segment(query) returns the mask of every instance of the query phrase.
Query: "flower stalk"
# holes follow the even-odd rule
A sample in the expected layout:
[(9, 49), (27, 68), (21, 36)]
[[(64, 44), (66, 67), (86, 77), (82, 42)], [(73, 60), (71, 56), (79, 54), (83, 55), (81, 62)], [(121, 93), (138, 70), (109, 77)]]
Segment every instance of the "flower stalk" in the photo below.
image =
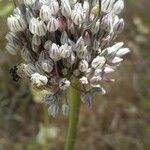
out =
[(69, 117), (69, 124), (67, 136), (66, 140), (65, 149), (66, 150), (72, 150), (74, 146), (77, 132), (77, 127), (79, 119), (80, 107), (80, 101), (81, 103), (80, 96), (80, 90), (78, 90), (79, 84), (79, 80), (75, 78), (73, 82), (76, 87), (70, 86), (69, 93), (69, 101), (70, 99), (69, 104), (70, 108)]

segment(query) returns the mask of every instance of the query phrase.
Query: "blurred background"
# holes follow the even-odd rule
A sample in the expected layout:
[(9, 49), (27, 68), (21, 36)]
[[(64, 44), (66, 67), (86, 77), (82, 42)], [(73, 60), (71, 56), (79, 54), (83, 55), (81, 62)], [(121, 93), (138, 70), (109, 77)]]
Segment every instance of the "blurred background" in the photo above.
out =
[[(116, 82), (106, 85), (107, 93), (105, 96), (96, 96), (91, 107), (82, 105), (79, 125), (75, 150), (150, 150), (150, 72), (150, 16), (150, 0), (125, 0), (126, 8), (123, 14), (126, 24), (124, 32), (119, 36), (118, 41), (123, 40), (127, 46), (131, 48), (131, 53), (126, 56), (125, 60), (119, 68), (117, 72), (113, 74)], [(30, 88), (29, 83), (20, 81), (18, 82), (14, 82), (9, 72), (10, 68), (19, 62), (20, 58), (14, 57), (7, 53), (5, 49), (5, 36), (7, 32), (6, 20), (8, 15), (12, 12), (14, 6), (11, 0), (0, 0), (0, 150), (63, 150), (66, 134), (68, 121), (67, 118), (60, 114), (57, 118), (51, 118), (48, 114), (46, 105), (41, 102), (42, 93), (34, 91)]]

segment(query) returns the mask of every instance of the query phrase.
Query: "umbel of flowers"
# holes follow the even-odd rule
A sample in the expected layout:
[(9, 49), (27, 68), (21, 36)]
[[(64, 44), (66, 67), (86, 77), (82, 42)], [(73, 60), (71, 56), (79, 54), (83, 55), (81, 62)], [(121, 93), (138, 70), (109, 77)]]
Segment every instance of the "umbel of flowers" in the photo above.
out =
[[(69, 110), (67, 95), (67, 89), (71, 86), (81, 91), (84, 102), (90, 105), (92, 100), (92, 96), (95, 92), (106, 93), (103, 87), (103, 82), (111, 82), (115, 80), (107, 77), (108, 74), (114, 72), (123, 60), (122, 56), (129, 52), (129, 48), (124, 48), (124, 42), (114, 42), (118, 34), (122, 32), (124, 28), (124, 20), (118, 16), (122, 11), (124, 7), (124, 0), (43, 0), (18, 0), (19, 4), (14, 10), (12, 14), (7, 21), (9, 32), (6, 36), (8, 42), (6, 46), (7, 51), (13, 55), (21, 55), (23, 60), (18, 67), (17, 73), (21, 78), (30, 80), (32, 85), (39, 90), (45, 90), (49, 93), (44, 97), (44, 101), (49, 104), (49, 112), (53, 117), (61, 111), (65, 114), (67, 114)], [(77, 78), (80, 82), (80, 88), (75, 86), (71, 78)]]

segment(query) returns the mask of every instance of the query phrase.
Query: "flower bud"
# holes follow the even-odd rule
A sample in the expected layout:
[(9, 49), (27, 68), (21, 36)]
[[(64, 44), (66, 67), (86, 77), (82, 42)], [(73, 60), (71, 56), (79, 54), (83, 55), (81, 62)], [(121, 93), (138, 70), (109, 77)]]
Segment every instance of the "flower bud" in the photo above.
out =
[(86, 72), (88, 69), (89, 65), (87, 61), (85, 60), (81, 60), (79, 64), (79, 70), (82, 72)]
[(50, 7), (51, 12), (54, 16), (55, 15), (58, 13), (59, 9), (59, 4), (57, 0), (51, 0), (49, 5)]
[(117, 51), (121, 48), (123, 47), (124, 43), (122, 42), (118, 42), (111, 47), (113, 49), (110, 51), (107, 52), (109, 53), (116, 52)]
[(124, 1), (123, 0), (119, 0), (114, 4), (113, 9), (114, 13), (117, 14), (121, 13), (124, 8)]
[(106, 61), (105, 57), (101, 56), (98, 56), (94, 59), (93, 60), (91, 64), (91, 66), (95, 69), (102, 68), (104, 65)]
[(71, 18), (73, 22), (77, 25), (81, 25), (84, 21), (84, 13), (83, 9), (81, 5), (81, 3), (76, 3), (74, 7), (74, 9), (71, 14)]
[[(14, 44), (15, 45), (19, 45), (17, 46), (22, 45), (21, 41), (20, 41), (19, 37), (16, 33), (10, 32), (5, 36), (7, 37), (5, 37), (8, 42)], [(18, 47), (18, 48), (19, 48), (20, 47)]]
[(84, 11), (88, 13), (90, 8), (90, 6), (88, 0), (84, 0), (83, 5), (83, 7)]
[(91, 29), (93, 33), (94, 34), (98, 33), (98, 32), (100, 28), (100, 18), (92, 27)]
[(33, 35), (32, 41), (32, 45), (33, 44), (37, 46), (38, 46), (42, 43), (41, 38), (37, 35)]
[(12, 16), (8, 17), (7, 22), (8, 26), (10, 30), (10, 31), (14, 32), (18, 32), (23, 31), (27, 28), (27, 25), (25, 21), (21, 15), (16, 15), (14, 16), (10, 15)]
[(17, 71), (19, 76), (24, 78), (29, 77), (36, 72), (36, 69), (34, 65), (30, 63), (28, 64), (22, 64), (18, 66), (18, 71)]
[(70, 85), (70, 81), (65, 78), (63, 78), (59, 80), (59, 88), (63, 90), (66, 90)]
[(29, 8), (26, 8), (25, 14), (28, 24), (33, 17), (33, 14)]
[(57, 100), (57, 99), (56, 95), (48, 94), (44, 96), (43, 101), (48, 104), (52, 104), (56, 102)]
[(69, 0), (70, 5), (74, 5), (77, 1), (78, 0)]
[(130, 52), (129, 48), (122, 48), (118, 50), (116, 54), (116, 56), (121, 57)]
[(6, 48), (6, 49), (9, 53), (13, 55), (17, 55), (19, 48), (18, 46), (13, 44), (14, 43), (7, 43)]
[(24, 0), (24, 4), (27, 5), (32, 5), (37, 1), (35, 0)]
[(23, 15), (21, 9), (18, 7), (17, 7), (13, 10), (13, 14), (14, 16), (19, 15)]
[(102, 18), (101, 24), (101, 28), (106, 31), (108, 32), (112, 32), (113, 27), (112, 29), (113, 25), (113, 14), (111, 13), (107, 14)]
[(40, 62), (45, 60), (46, 58), (46, 60), (49, 59), (48, 52), (47, 50), (42, 50), (39, 56), (39, 59), (38, 59)]
[(61, 44), (69, 43), (68, 42), (68, 36), (66, 31), (63, 31), (60, 39)]
[(86, 92), (84, 95), (84, 97), (83, 102), (84, 102), (89, 106), (91, 106), (92, 100), (93, 100), (92, 93), (90, 92)]
[(43, 74), (44, 74), (43, 70), (41, 66), (41, 61), (37, 61), (36, 63), (35, 61), (35, 67), (38, 73)]
[(82, 50), (78, 51), (77, 50), (77, 55), (79, 59), (85, 59), (88, 54), (87, 47), (86, 45)]
[(123, 31), (124, 27), (124, 21), (125, 20), (121, 19), (114, 25), (114, 29), (113, 29), (115, 33), (119, 34), (120, 33)]
[(69, 3), (70, 2), (66, 0), (62, 0), (61, 5), (61, 12), (63, 16), (68, 17), (71, 15), (71, 8)]
[(85, 45), (83, 37), (80, 37), (77, 41), (75, 47), (75, 51), (82, 51)]
[(102, 12), (104, 12), (108, 13), (112, 10), (114, 2), (116, 1), (114, 0), (102, 0), (101, 4), (102, 6), (101, 5)]
[(91, 39), (92, 41), (91, 37), (92, 37), (90, 32), (86, 31), (85, 32), (83, 38), (84, 38), (84, 42), (88, 45), (91, 44)]
[(35, 34), (39, 36), (44, 36), (47, 32), (46, 26), (44, 22), (41, 20), (40, 22), (38, 19), (34, 18), (32, 18), (29, 24), (29, 29), (33, 35), (34, 34)]
[(93, 85), (99, 84), (99, 83), (102, 79), (102, 78), (99, 74), (98, 76), (94, 76), (90, 79), (90, 83)]
[(66, 63), (63, 65), (67, 65), (68, 68), (70, 67), (75, 63), (76, 59), (75, 54), (73, 53), (71, 53), (71, 56), (67, 58), (67, 64)]
[(99, 49), (100, 45), (100, 42), (95, 39), (93, 43), (93, 50), (95, 51), (99, 51), (100, 47)]
[(95, 85), (92, 85), (93, 88), (91, 90), (92, 93), (98, 93), (96, 92), (103, 94), (103, 95), (106, 94), (106, 90), (100, 85), (99, 84)]
[(35, 73), (31, 75), (31, 80), (32, 84), (38, 87), (46, 85), (48, 81), (48, 78), (45, 76), (39, 74), (39, 73)]
[(34, 51), (36, 53), (40, 52), (39, 51), (39, 46), (36, 45), (32, 43), (31, 45), (32, 49), (32, 51)]
[(57, 103), (53, 103), (55, 104), (50, 105), (48, 109), (49, 114), (53, 117), (57, 117), (55, 116), (60, 112), (60, 108), (58, 104)]
[(47, 28), (49, 32), (55, 32), (59, 27), (59, 23), (58, 19), (54, 18), (53, 16), (48, 23)]
[(49, 73), (52, 72), (53, 68), (53, 62), (50, 60), (45, 60), (41, 62), (41, 66), (44, 71)]
[(52, 45), (52, 41), (49, 40), (45, 42), (44, 47), (46, 50), (50, 50)]
[(60, 54), (62, 58), (66, 58), (70, 57), (72, 50), (71, 51), (71, 46), (70, 46), (66, 44), (65, 44), (61, 46), (60, 49)]
[(33, 60), (33, 58), (30, 52), (26, 46), (24, 46), (20, 52), (21, 52), (21, 55), (23, 59), (27, 62), (32, 62)]
[(114, 69), (109, 66), (106, 66), (104, 69), (104, 71), (106, 74), (114, 72)]
[(40, 16), (41, 20), (45, 21), (49, 21), (51, 17), (51, 12), (50, 7), (46, 5), (42, 5), (41, 9), (40, 10)]
[(54, 43), (53, 43), (50, 50), (49, 51), (49, 55), (54, 61), (58, 61), (60, 58), (60, 51), (59, 46)]
[(116, 57), (109, 63), (116, 64), (117, 64), (121, 62), (122, 60), (123, 62), (123, 59), (118, 57)]

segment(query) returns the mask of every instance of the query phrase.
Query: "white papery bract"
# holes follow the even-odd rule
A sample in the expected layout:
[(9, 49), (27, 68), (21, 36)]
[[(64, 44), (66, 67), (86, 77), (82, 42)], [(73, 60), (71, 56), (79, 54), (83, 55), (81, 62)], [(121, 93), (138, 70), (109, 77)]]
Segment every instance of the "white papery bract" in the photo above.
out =
[(93, 95), (97, 92), (104, 95), (106, 92), (103, 86), (104, 83), (110, 83), (115, 81), (110, 78), (110, 74), (115, 71), (122, 61), (125, 54), (129, 53), (129, 49), (125, 47), (123, 42), (115, 42), (116, 37), (123, 31), (125, 22), (124, 19), (119, 17), (120, 13), (123, 11), (124, 5), (124, 0), (91, 0), (93, 1), (85, 0), (19, 0), (20, 5), (15, 8), (12, 15), (8, 18), (7, 22), (10, 32), (6, 35), (6, 39), (8, 42), (6, 45), (6, 49), (10, 54), (15, 55), (20, 54), (24, 61), (18, 66), (17, 74), (22, 78), (31, 81), (31, 85), (40, 90), (46, 90), (48, 94), (44, 98), (45, 102), (50, 105), (48, 110), (51, 115), (55, 117), (61, 110), (65, 116), (68, 114), (69, 110), (68, 100), (66, 95), (70, 86), (77, 88), (72, 81), (73, 78), (78, 78), (80, 85), (79, 92), (80, 90), (84, 99), (83, 101), (89, 105), (91, 104)]

